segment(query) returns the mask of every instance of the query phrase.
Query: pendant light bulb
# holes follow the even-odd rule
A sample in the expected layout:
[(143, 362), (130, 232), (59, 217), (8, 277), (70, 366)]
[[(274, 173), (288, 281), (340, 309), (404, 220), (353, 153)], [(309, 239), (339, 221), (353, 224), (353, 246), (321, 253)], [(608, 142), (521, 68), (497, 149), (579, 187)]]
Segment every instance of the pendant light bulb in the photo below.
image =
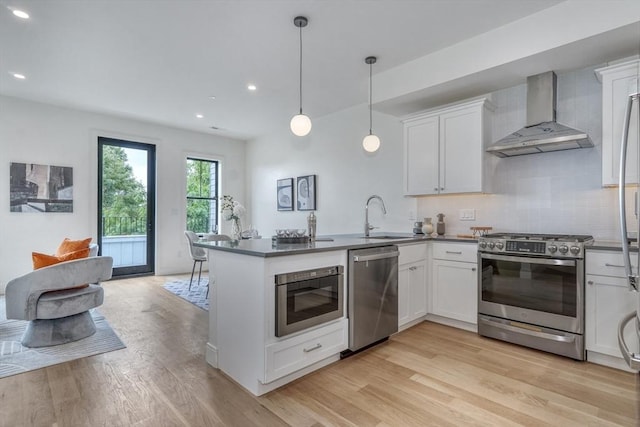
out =
[(293, 134), (297, 136), (306, 136), (311, 131), (312, 125), (310, 118), (302, 113), (302, 28), (307, 26), (308, 22), (307, 17), (299, 16), (294, 19), (294, 25), (299, 28), (300, 32), (299, 41), (300, 50), (299, 63), (299, 107), (300, 105), (299, 114), (292, 117), (290, 124), (290, 128)]
[(306, 136), (310, 131), (312, 127), (311, 121), (309, 117), (303, 114), (299, 114), (294, 116), (291, 120), (290, 124), (290, 128), (293, 134), (297, 136)]
[(379, 149), (381, 142), (378, 136), (374, 135), (372, 131), (372, 66), (378, 59), (374, 56), (370, 56), (365, 59), (365, 63), (369, 65), (370, 70), (369, 77), (369, 113), (370, 123), (369, 134), (364, 138), (362, 143), (364, 150), (371, 153), (375, 152)]
[(376, 135), (372, 134), (366, 136), (363, 140), (362, 144), (365, 151), (370, 152), (374, 152), (378, 150), (380, 146), (380, 140)]

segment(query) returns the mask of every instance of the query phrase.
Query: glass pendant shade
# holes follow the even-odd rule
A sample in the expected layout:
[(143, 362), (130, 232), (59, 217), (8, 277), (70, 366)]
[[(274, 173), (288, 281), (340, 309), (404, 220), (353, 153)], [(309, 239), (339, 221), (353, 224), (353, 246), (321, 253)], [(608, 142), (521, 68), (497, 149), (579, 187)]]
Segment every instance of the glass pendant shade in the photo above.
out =
[(378, 150), (380, 146), (380, 139), (374, 134), (368, 134), (363, 140), (362, 144), (365, 151), (370, 152), (374, 152)]
[(312, 127), (311, 121), (309, 117), (303, 114), (299, 114), (294, 116), (291, 120), (290, 124), (290, 128), (293, 134), (297, 136), (306, 136), (310, 131)]

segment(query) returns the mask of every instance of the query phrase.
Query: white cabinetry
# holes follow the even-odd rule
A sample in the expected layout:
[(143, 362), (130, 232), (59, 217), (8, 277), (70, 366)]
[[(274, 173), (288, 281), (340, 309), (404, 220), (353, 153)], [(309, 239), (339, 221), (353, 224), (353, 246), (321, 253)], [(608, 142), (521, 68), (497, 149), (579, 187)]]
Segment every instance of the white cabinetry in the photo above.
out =
[(427, 243), (419, 243), (399, 246), (398, 289), (398, 318), (399, 327), (416, 323), (426, 315), (427, 311), (427, 284), (426, 280), (427, 268)]
[[(619, 181), (618, 174), (622, 133), (626, 107), (629, 94), (638, 92), (637, 82), (640, 65), (640, 60), (633, 60), (614, 65), (597, 69), (596, 74), (602, 83), (603, 108), (602, 125), (602, 182), (603, 186), (617, 185)], [(637, 143), (633, 143), (634, 135), (638, 135), (638, 104), (636, 101), (631, 115), (630, 132), (630, 141), (628, 149), (626, 171), (626, 183), (638, 183), (638, 172), (635, 159), (637, 158)]]
[(422, 113), (404, 120), (404, 194), (409, 195), (418, 195), (487, 192), (487, 184), (485, 162), (487, 155), (484, 150), (486, 142), (490, 140), (489, 114), (491, 109), (488, 101), (485, 98)]
[[(597, 251), (588, 251), (586, 258), (585, 325), (585, 344), (587, 352), (587, 359), (594, 362), (624, 369), (626, 366), (618, 347), (617, 334), (618, 324), (624, 315), (631, 312), (635, 309), (635, 298), (628, 289), (627, 282), (625, 278), (621, 252)], [(628, 327), (625, 331), (625, 339), (631, 349), (638, 350), (638, 339), (632, 328)]]
[(432, 304), (431, 311), (435, 315), (476, 325), (477, 321), (477, 245), (465, 243), (433, 242), (433, 251), (431, 291), (431, 300)]

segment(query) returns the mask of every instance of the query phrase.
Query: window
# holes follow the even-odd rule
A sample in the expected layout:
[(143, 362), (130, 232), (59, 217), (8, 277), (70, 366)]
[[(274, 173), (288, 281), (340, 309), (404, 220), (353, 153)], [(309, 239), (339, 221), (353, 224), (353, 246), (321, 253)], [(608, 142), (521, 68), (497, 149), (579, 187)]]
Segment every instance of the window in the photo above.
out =
[(186, 229), (198, 233), (216, 232), (218, 228), (218, 177), (219, 165), (217, 161), (199, 159), (191, 158), (187, 158), (187, 168), (186, 172), (187, 178), (186, 204), (187, 218)]

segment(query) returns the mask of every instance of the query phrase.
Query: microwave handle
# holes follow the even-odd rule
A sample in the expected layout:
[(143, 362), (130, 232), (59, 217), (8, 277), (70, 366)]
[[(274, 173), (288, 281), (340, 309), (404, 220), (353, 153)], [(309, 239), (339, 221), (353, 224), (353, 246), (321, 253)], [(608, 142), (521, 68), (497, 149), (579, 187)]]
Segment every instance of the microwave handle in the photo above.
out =
[(537, 258), (516, 256), (508, 256), (493, 254), (485, 253), (481, 254), (482, 259), (489, 259), (506, 261), (517, 262), (524, 262), (534, 264), (554, 265), (561, 266), (575, 266), (577, 261), (569, 259), (566, 260), (556, 259)]

